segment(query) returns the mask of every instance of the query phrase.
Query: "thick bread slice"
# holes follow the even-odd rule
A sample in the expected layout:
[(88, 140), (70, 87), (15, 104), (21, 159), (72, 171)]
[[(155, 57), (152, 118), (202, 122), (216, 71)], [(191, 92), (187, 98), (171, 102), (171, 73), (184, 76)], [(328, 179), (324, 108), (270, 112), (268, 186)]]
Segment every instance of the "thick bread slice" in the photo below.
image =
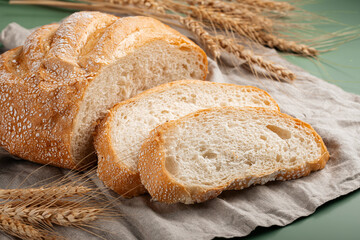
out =
[(139, 95), (133, 98), (118, 104), (112, 108), (97, 129), (95, 139), (95, 146), (98, 156), (98, 174), (101, 180), (109, 187), (118, 193), (124, 196), (129, 197), (144, 193), (145, 190), (140, 181), (139, 173), (137, 169), (138, 158), (138, 154), (142, 144), (152, 129), (161, 124), (167, 121), (179, 118), (197, 110), (211, 107), (222, 106), (251, 106), (264, 107), (275, 110), (279, 110), (275, 101), (264, 91), (254, 87), (217, 83), (206, 82), (197, 80), (183, 80), (162, 85), (146, 91)]
[(115, 104), (131, 97), (147, 89), (163, 83), (184, 78), (205, 79), (207, 72), (207, 59), (205, 53), (196, 45), (187, 38), (169, 27), (154, 19), (146, 17), (132, 17), (122, 18), (98, 12), (79, 12), (73, 14), (59, 24), (54, 24), (43, 26), (30, 35), (23, 46), (9, 51), (0, 56), (0, 133), (0, 146), (13, 154), (32, 161), (68, 168), (74, 168), (95, 158), (95, 154), (88, 158), (89, 154), (94, 152), (92, 137), (96, 121), (104, 116), (107, 110)]
[(216, 197), (224, 190), (239, 190), (255, 184), (264, 184), (269, 181), (295, 179), (309, 174), (314, 171), (324, 168), (326, 163), (329, 158), (329, 154), (321, 138), (310, 125), (280, 112), (261, 108), (246, 108), (224, 107), (201, 110), (174, 121), (168, 122), (154, 129), (141, 148), (138, 168), (140, 172), (141, 181), (150, 194), (155, 200), (168, 203), (182, 202), (188, 204), (205, 201)]

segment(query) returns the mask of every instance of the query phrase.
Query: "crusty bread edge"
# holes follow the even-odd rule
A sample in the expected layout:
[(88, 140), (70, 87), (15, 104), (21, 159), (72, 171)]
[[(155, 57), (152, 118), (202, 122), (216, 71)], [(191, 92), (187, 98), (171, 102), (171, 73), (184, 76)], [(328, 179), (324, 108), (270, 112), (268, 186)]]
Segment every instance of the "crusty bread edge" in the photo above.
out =
[(97, 172), (99, 177), (105, 185), (117, 193), (124, 197), (131, 197), (139, 195), (145, 193), (146, 191), (139, 178), (137, 173), (131, 170), (126, 166), (117, 160), (116, 154), (111, 143), (111, 124), (113, 119), (113, 115), (112, 111), (108, 110), (108, 114), (97, 126), (95, 132), (94, 140), (94, 144), (96, 151), (98, 159), (98, 163)]
[[(265, 91), (256, 87), (250, 86), (243, 86), (234, 84), (222, 83), (207, 82), (199, 80), (179, 80), (160, 85), (151, 89), (146, 90), (132, 98), (119, 103), (109, 110), (107, 115), (100, 123), (96, 129), (94, 139), (94, 144), (98, 157), (98, 176), (105, 184), (107, 186), (122, 196), (129, 197), (137, 196), (146, 192), (145, 188), (141, 184), (139, 172), (132, 171), (124, 164), (118, 160), (114, 148), (113, 150), (111, 135), (111, 125), (113, 121), (113, 115), (119, 107), (129, 104), (154, 93), (162, 92), (175, 86), (191, 84), (203, 84), (224, 85), (242, 88), (247, 88), (254, 89), (269, 97), (269, 99), (276, 108), (280, 111), (279, 107), (274, 99)], [(131, 190), (124, 186), (131, 186)]]
[(116, 109), (124, 105), (137, 101), (142, 98), (153, 93), (161, 92), (167, 89), (169, 89), (177, 85), (187, 85), (188, 83), (197, 84), (206, 84), (219, 85), (232, 86), (238, 88), (247, 88), (254, 89), (257, 91), (261, 92), (265, 95), (268, 96), (274, 106), (276, 106), (277, 110), (280, 111), (280, 109), (277, 103), (265, 90), (252, 86), (239, 85), (235, 84), (226, 83), (210, 82), (205, 80), (186, 79), (182, 79), (184, 80), (178, 80), (162, 84), (153, 88), (149, 89), (148, 89), (129, 99), (123, 101), (113, 106), (110, 111), (116, 111)]
[[(181, 202), (186, 204), (199, 203), (217, 197), (223, 190), (239, 190), (257, 184), (264, 184), (269, 181), (280, 180), (284, 181), (298, 178), (309, 175), (312, 172), (324, 168), (330, 156), (322, 139), (310, 125), (283, 113), (278, 112), (261, 108), (246, 107), (249, 109), (253, 109), (256, 111), (262, 111), (275, 112), (290, 120), (295, 121), (296, 123), (309, 129), (315, 137), (316, 142), (320, 143), (322, 152), (320, 157), (312, 161), (308, 162), (303, 166), (298, 169), (278, 169), (274, 171), (255, 176), (251, 176), (246, 178), (235, 178), (216, 188), (208, 189), (188, 189), (183, 185), (177, 182), (168, 172), (165, 167), (165, 156), (163, 148), (164, 142), (162, 138), (163, 133), (168, 129), (172, 128), (179, 122), (183, 121), (188, 118), (195, 116), (201, 112), (205, 112), (212, 111), (212, 109), (204, 109), (190, 114), (177, 120), (167, 122), (153, 130), (142, 146), (140, 153), (138, 168), (140, 172), (141, 181), (154, 200), (167, 203), (172, 203)], [(231, 109), (241, 109), (234, 107), (221, 107)]]

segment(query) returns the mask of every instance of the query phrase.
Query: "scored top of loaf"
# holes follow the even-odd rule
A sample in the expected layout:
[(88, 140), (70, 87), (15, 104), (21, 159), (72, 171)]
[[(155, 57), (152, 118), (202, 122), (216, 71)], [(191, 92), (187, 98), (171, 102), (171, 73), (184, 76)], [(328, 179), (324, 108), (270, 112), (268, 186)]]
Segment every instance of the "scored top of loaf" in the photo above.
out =
[(71, 139), (73, 126), (80, 103), (89, 84), (102, 69), (128, 53), (154, 39), (160, 39), (173, 45), (182, 46), (192, 51), (203, 54), (206, 67), (206, 55), (199, 47), (188, 39), (169, 27), (154, 19), (146, 17), (133, 17), (121, 18), (98, 12), (78, 12), (70, 16), (59, 24), (51, 24), (39, 28), (27, 38), (24, 45), (6, 52), (0, 56), (0, 97), (2, 101), (0, 108), (0, 145), (13, 154), (40, 163), (49, 163), (54, 165), (73, 169), (76, 165), (71, 154)]

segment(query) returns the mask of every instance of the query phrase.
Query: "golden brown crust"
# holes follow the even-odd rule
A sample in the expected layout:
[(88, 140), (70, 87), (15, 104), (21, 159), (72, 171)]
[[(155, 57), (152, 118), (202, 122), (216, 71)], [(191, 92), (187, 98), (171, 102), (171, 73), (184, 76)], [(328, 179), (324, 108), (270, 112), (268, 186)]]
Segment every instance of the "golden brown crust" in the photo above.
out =
[[(216, 108), (201, 110), (174, 121), (168, 122), (159, 126), (153, 130), (148, 138), (144, 143), (140, 151), (138, 168), (140, 172), (141, 181), (154, 200), (169, 203), (182, 202), (188, 204), (205, 201), (217, 197), (223, 190), (239, 190), (257, 184), (264, 184), (269, 181), (278, 180), (290, 180), (309, 175), (311, 171), (316, 171), (324, 168), (330, 156), (322, 139), (309, 124), (303, 122), (288, 115), (274, 111), (261, 108), (255, 108), (249, 107), (243, 108), (227, 107)], [(186, 189), (186, 187), (176, 181), (168, 172), (165, 168), (165, 155), (163, 149), (164, 141), (161, 136), (169, 129), (173, 128), (180, 122), (193, 117), (202, 112), (216, 111), (216, 109), (234, 109), (240, 111), (250, 109), (257, 112), (267, 112), (271, 114), (279, 114), (284, 118), (294, 122), (299, 125), (309, 129), (315, 138), (316, 142), (321, 145), (322, 152), (319, 158), (305, 164), (297, 169), (288, 169), (280, 168), (271, 172), (267, 172), (257, 176), (250, 176), (246, 178), (235, 178), (220, 186), (210, 189)]]
[[(112, 144), (111, 133), (113, 118), (113, 114), (122, 106), (138, 101), (147, 96), (155, 93), (159, 93), (177, 86), (193, 84), (205, 85), (229, 86), (250, 91), (256, 91), (268, 97), (269, 102), (269, 107), (279, 111), (279, 108), (275, 100), (265, 91), (255, 87), (249, 86), (243, 86), (232, 84), (208, 82), (196, 80), (178, 80), (180, 81), (169, 82), (143, 92), (134, 97), (119, 103), (109, 110), (107, 116), (101, 121), (100, 125), (97, 129), (94, 139), (95, 143), (95, 148), (98, 155), (98, 174), (101, 180), (103, 180), (106, 186), (107, 186), (119, 194), (127, 197), (136, 196), (145, 193), (146, 191), (140, 180), (140, 176), (138, 171), (133, 171), (127, 166), (117, 157)], [(129, 191), (129, 189), (133, 189), (135, 187), (135, 191)]]
[[(137, 17), (121, 18), (98, 12), (78, 12), (70, 16), (59, 25), (55, 24), (43, 26), (30, 35), (23, 46), (9, 51), (0, 56), (0, 98), (3, 102), (0, 106), (0, 146), (19, 157), (40, 163), (44, 163), (67, 168), (77, 168), (88, 161), (76, 162), (71, 152), (71, 138), (79, 108), (89, 84), (101, 71), (105, 67), (111, 64), (128, 52), (152, 41), (160, 39), (177, 46), (184, 46), (203, 56), (204, 63), (207, 67), (207, 61), (205, 53), (196, 45), (185, 37), (156, 20), (145, 17)], [(145, 31), (132, 40), (137, 31)], [(203, 69), (205, 79), (207, 70)], [(143, 25), (147, 26), (146, 30), (142, 30)]]

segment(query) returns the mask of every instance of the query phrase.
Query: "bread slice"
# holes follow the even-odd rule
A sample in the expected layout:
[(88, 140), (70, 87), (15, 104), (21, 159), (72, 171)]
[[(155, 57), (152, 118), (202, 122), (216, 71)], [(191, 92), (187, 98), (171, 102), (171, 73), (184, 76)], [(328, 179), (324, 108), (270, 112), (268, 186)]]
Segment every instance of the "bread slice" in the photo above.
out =
[(207, 57), (201, 49), (187, 38), (159, 21), (148, 17), (130, 17), (122, 18), (99, 12), (76, 12), (58, 24), (52, 24), (41, 27), (28, 37), (23, 46), (9, 51), (0, 56), (0, 113), (0, 145), (13, 154), (32, 161), (68, 168), (74, 168), (85, 164), (96, 156), (88, 157), (94, 150), (92, 143), (92, 134), (95, 129), (96, 121), (105, 116), (107, 110), (120, 101), (127, 99), (149, 88), (185, 77), (205, 80), (207, 72)]
[(168, 122), (156, 128), (146, 140), (141, 148), (138, 167), (142, 182), (154, 200), (167, 203), (181, 202), (187, 204), (201, 202), (217, 197), (223, 190), (239, 190), (255, 184), (264, 184), (270, 181), (295, 179), (309, 174), (314, 171), (324, 168), (326, 163), (329, 158), (329, 154), (321, 138), (310, 125), (280, 112), (261, 108), (248, 108), (224, 107), (201, 110), (174, 121)]
[(97, 128), (97, 134), (95, 137), (95, 146), (98, 156), (98, 174), (100, 178), (105, 184), (116, 192), (127, 197), (134, 196), (146, 192), (140, 181), (139, 173), (137, 169), (138, 158), (138, 154), (142, 144), (152, 129), (161, 124), (188, 114), (197, 110), (211, 107), (222, 106), (251, 106), (264, 107), (275, 110), (279, 110), (275, 101), (264, 91), (254, 87), (217, 83), (207, 82), (196, 80), (183, 80), (162, 85), (152, 89), (148, 90), (133, 98), (118, 104), (111, 109), (105, 118)]

